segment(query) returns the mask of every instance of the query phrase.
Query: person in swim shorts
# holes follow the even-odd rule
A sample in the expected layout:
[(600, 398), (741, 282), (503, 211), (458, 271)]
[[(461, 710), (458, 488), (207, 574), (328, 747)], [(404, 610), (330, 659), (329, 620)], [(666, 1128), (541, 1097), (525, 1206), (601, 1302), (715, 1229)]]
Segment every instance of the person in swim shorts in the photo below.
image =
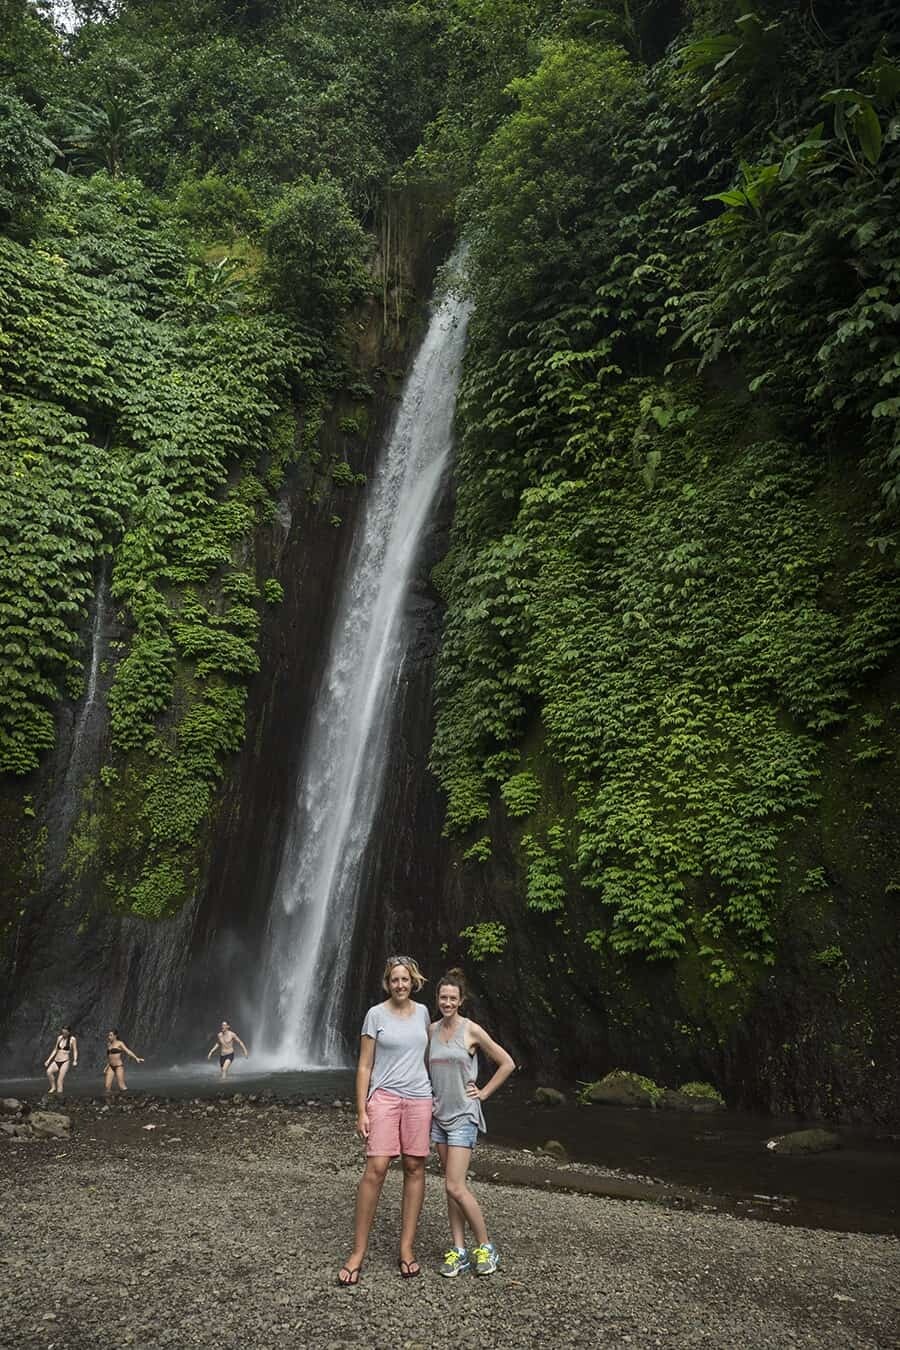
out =
[[(442, 1017), (430, 1026), (429, 1066), (434, 1093), (434, 1109), (431, 1133), (442, 1165), (453, 1246), (447, 1251), (439, 1273), (451, 1278), (474, 1267), (475, 1275), (490, 1275), (498, 1268), (499, 1254), (489, 1238), (480, 1205), (467, 1184), (467, 1174), (478, 1133), (486, 1129), (481, 1103), (493, 1094), (516, 1068), (512, 1057), (477, 1024), (459, 1013), (467, 992), (462, 970), (452, 969), (437, 984), (437, 1003)], [(477, 1086), (479, 1048), (498, 1067), (483, 1088)], [(469, 1254), (465, 1244), (466, 1223), (475, 1237), (475, 1246)]]
[(404, 1170), (398, 1269), (405, 1279), (421, 1274), (413, 1246), (425, 1188), (425, 1163), (430, 1150), (429, 1138), (432, 1110), (432, 1090), (426, 1066), (429, 1020), (428, 1009), (411, 998), (412, 991), (422, 990), (425, 980), (413, 958), (397, 955), (387, 959), (382, 984), (389, 998), (369, 1009), (363, 1022), (356, 1080), (357, 1132), (366, 1142), (366, 1166), (357, 1190), (353, 1250), (338, 1275), (338, 1283), (345, 1288), (357, 1286), (384, 1180), (392, 1158), (400, 1156)]
[(48, 1093), (62, 1096), (64, 1091), (64, 1082), (70, 1067), (78, 1067), (78, 1049), (77, 1040), (68, 1026), (63, 1026), (56, 1039), (54, 1047), (45, 1061), (45, 1068), (49, 1082)]
[(243, 1041), (230, 1027), (227, 1021), (223, 1021), (214, 1043), (207, 1055), (208, 1060), (218, 1048), (219, 1054), (220, 1078), (225, 1081), (234, 1059), (234, 1047), (236, 1042), (240, 1047), (245, 1058), (249, 1057), (249, 1053)]

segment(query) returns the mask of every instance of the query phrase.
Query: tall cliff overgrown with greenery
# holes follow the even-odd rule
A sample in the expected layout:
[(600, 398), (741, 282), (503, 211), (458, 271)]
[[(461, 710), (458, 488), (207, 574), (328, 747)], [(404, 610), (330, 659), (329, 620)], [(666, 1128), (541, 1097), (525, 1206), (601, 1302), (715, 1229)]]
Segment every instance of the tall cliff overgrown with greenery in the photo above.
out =
[[(107, 588), (120, 634), (105, 660), (111, 663), (108, 754), (97, 781), (85, 785), (65, 864), (71, 879), (89, 868), (97, 903), (152, 918), (172, 913), (194, 892), (219, 782), (243, 735), (247, 684), (257, 670), (261, 619), (282, 595), (277, 579), (256, 575), (253, 534), (272, 517), (286, 473), (353, 486), (357, 480), (342, 456), (324, 464), (316, 438), (324, 411), (341, 390), (355, 398), (359, 414), (344, 439), (350, 447), (370, 394), (351, 366), (348, 314), (373, 292), (368, 266), (383, 219), (390, 220), (390, 182), (433, 111), (425, 21), (401, 7), (372, 14), (366, 4), (198, 5), (176, 11), (168, 4), (75, 5), (81, 23), (74, 35), (55, 30), (49, 5), (5, 3), (0, 48), (0, 443), (3, 459), (0, 499), (2, 666), (0, 670), (0, 772), (32, 780), (54, 744), (59, 700), (82, 698), (87, 672), (86, 621), (95, 591)], [(40, 878), (43, 847), (7, 813), (3, 828), (7, 922)], [(38, 803), (25, 793), (25, 825)]]
[[(365, 419), (367, 392), (350, 360), (355, 308), (372, 299), (370, 258), (398, 247), (392, 205), (403, 192), (455, 206), (475, 311), (460, 403), (454, 527), (449, 552), (433, 575), (447, 604), (432, 758), (467, 893), (468, 955), (497, 972), (515, 935), (535, 957), (528, 988), (547, 1001), (540, 951), (586, 1004), (619, 1001), (638, 1019), (666, 970), (685, 1046), (723, 1045), (785, 973), (814, 999), (786, 1020), (786, 1039), (830, 999), (854, 1025), (821, 1052), (848, 1071), (825, 1105), (858, 1087), (888, 1010), (884, 970), (897, 929), (898, 596), (900, 39), (893, 4), (717, 0), (339, 0), (208, 0), (178, 9), (160, 0), (84, 0), (73, 35), (54, 29), (46, 4), (4, 0), (0, 38), (0, 356), (2, 384), (0, 769), (24, 782), (25, 826), (61, 704), (84, 691), (90, 597), (107, 585), (120, 635), (110, 663), (108, 760), (86, 789), (65, 865), (99, 878), (98, 903), (152, 917), (174, 912), (194, 891), (220, 782), (243, 738), (246, 692), (258, 665), (260, 627), (282, 588), (257, 568), (254, 543), (286, 481), (354, 483), (348, 463), (322, 461), (318, 427), (340, 390), (355, 410), (343, 429), (351, 439)], [(9, 920), (41, 866), (32, 841), (5, 900)], [(23, 825), (8, 812), (1, 826), (10, 857)]]
[[(535, 50), (529, 69), (505, 87), (512, 104), (474, 155), (472, 181), (461, 196), (476, 313), (461, 403), (457, 507), (452, 546), (436, 577), (448, 601), (433, 764), (448, 793), (448, 829), (462, 838), (471, 867), (488, 867), (498, 830), (518, 859), (524, 921), (564, 950), (592, 948), (599, 983), (615, 969), (624, 985), (647, 962), (675, 965), (689, 1039), (700, 1022), (726, 1036), (778, 960), (786, 929), (809, 916), (799, 979), (830, 979), (835, 998), (858, 993), (867, 954), (845, 913), (878, 911), (869, 939), (893, 931), (900, 876), (895, 820), (900, 616), (897, 563), (900, 438), (897, 184), (900, 165), (900, 65), (889, 5), (756, 5), (640, 5), (576, 15)], [(469, 929), (471, 953), (487, 961), (504, 950), (510, 915), (483, 913)], [(855, 1030), (854, 1057), (878, 1053), (877, 1002)]]

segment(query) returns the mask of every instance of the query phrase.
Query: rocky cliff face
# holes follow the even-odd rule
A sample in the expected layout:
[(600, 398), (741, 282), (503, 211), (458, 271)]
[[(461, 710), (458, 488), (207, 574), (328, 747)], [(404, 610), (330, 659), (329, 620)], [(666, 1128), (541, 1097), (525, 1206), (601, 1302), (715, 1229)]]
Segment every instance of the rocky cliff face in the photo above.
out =
[[(354, 942), (355, 995), (340, 1012), (351, 1050), (364, 1007), (379, 996), (382, 960), (391, 951), (414, 952), (433, 981), (449, 964), (463, 964), (475, 984), (472, 1008), (527, 1070), (547, 1079), (586, 1079), (621, 1065), (673, 1085), (692, 1078), (712, 1079), (735, 1106), (873, 1121), (900, 1119), (896, 901), (900, 880), (896, 824), (897, 770), (891, 759), (859, 757), (859, 729), (852, 720), (825, 757), (822, 811), (798, 831), (790, 849), (823, 878), (819, 892), (799, 896), (783, 917), (777, 962), (738, 995), (703, 984), (690, 952), (675, 964), (600, 957), (582, 943), (595, 899), (573, 894), (563, 918), (526, 909), (518, 827), (495, 802), (492, 823), (493, 853), (486, 862), (464, 861), (461, 847), (443, 838), (443, 801), (427, 765), (434, 723), (434, 676), (441, 631), (441, 602), (428, 578), (444, 551), (454, 504), (450, 487), (434, 524), (408, 605), (409, 649), (397, 690), (396, 720), (385, 793), (366, 865)], [(239, 1024), (249, 1015), (283, 829), (294, 791), (303, 738), (327, 650), (337, 589), (363, 490), (333, 483), (314, 493), (308, 470), (300, 467), (286, 483), (273, 521), (254, 541), (257, 576), (279, 578), (286, 596), (264, 619), (260, 672), (251, 685), (245, 742), (223, 788), (202, 852), (201, 882), (192, 901), (177, 918), (156, 924), (94, 910), (90, 869), (74, 874), (65, 864), (68, 839), (79, 805), (94, 792), (106, 734), (107, 653), (122, 636), (98, 570), (95, 608), (84, 635), (95, 683), (80, 703), (60, 706), (57, 749), (31, 781), (0, 785), (0, 913), (8, 919), (0, 957), (0, 1057), (9, 1069), (38, 1070), (42, 1047), (62, 1021), (71, 1021), (88, 1045), (114, 1024), (156, 1053), (202, 1054), (208, 1030), (224, 1015)], [(357, 328), (357, 367), (374, 391), (364, 433), (349, 441), (341, 426), (352, 404), (337, 402), (321, 434), (322, 458), (347, 457), (354, 471), (367, 472), (386, 433), (434, 269), (448, 242), (427, 214), (403, 205), (402, 247), (381, 262), (389, 281)], [(506, 926), (506, 950), (475, 963), (460, 932), (484, 921)], [(896, 702), (897, 671), (872, 696), (887, 715)]]
[[(484, 1020), (525, 1070), (548, 1081), (591, 1080), (616, 1067), (628, 1067), (671, 1087), (696, 1078), (715, 1082), (733, 1107), (851, 1121), (892, 1123), (900, 1119), (900, 1004), (896, 976), (900, 951), (895, 890), (898, 871), (895, 765), (862, 765), (854, 759), (854, 727), (831, 746), (823, 771), (828, 787), (820, 814), (798, 829), (789, 849), (822, 871), (822, 890), (798, 897), (783, 915), (777, 959), (750, 988), (714, 990), (703, 981), (695, 955), (657, 965), (594, 954), (575, 935), (588, 930), (594, 900), (585, 894), (570, 896), (565, 918), (528, 911), (524, 902), (524, 870), (517, 840), (522, 831), (495, 802), (491, 821), (492, 857), (485, 863), (462, 860), (462, 848), (441, 838), (442, 804), (427, 765), (433, 722), (433, 673), (440, 628), (440, 608), (435, 600), (422, 612), (401, 695), (400, 727), (371, 863), (368, 898), (358, 938), (360, 968), (368, 967), (367, 993), (375, 993), (383, 951), (412, 951), (432, 978), (456, 963), (471, 973), (474, 991), (471, 1015)], [(461, 930), (481, 921), (505, 924), (508, 942), (502, 954), (471, 960)], [(887, 703), (898, 672), (882, 692)]]
[[(258, 578), (279, 577), (285, 601), (266, 612), (261, 640), (260, 669), (249, 691), (245, 745), (233, 762), (205, 837), (197, 843), (200, 882), (191, 901), (173, 919), (151, 922), (94, 908), (97, 879), (88, 864), (79, 869), (70, 848), (73, 825), (86, 803), (102, 813), (97, 777), (109, 729), (105, 699), (111, 679), (111, 648), (125, 637), (105, 596), (99, 564), (96, 590), (102, 610), (91, 615), (83, 637), (95, 683), (82, 700), (59, 705), (57, 746), (38, 772), (26, 780), (0, 782), (0, 1058), (7, 1071), (37, 1072), (52, 1034), (66, 1021), (78, 1029), (85, 1047), (100, 1044), (108, 1026), (118, 1026), (144, 1048), (191, 1057), (205, 1050), (207, 1030), (223, 1016), (239, 1019), (243, 998), (250, 995), (278, 856), (282, 825), (290, 802), (305, 729), (327, 647), (336, 587), (344, 566), (364, 488), (327, 480), (301, 464), (286, 480), (274, 518), (253, 540), (253, 562)], [(327, 416), (317, 444), (321, 463), (346, 459), (356, 473), (368, 472), (391, 421), (405, 366), (419, 334), (436, 267), (449, 246), (440, 211), (406, 196), (390, 202), (375, 266), (380, 292), (353, 321), (353, 363), (359, 381), (369, 386), (362, 425), (348, 434), (346, 418), (359, 404), (358, 392), (338, 399)]]

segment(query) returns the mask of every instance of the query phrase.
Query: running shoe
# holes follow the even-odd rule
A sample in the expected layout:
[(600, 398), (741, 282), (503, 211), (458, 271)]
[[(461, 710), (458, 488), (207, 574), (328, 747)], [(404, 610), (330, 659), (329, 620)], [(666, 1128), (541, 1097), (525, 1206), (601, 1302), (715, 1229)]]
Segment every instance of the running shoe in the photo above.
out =
[(470, 1269), (470, 1260), (465, 1248), (458, 1248), (454, 1247), (447, 1251), (442, 1264), (439, 1268), (439, 1273), (443, 1276), (450, 1278), (454, 1277)]
[(474, 1248), (471, 1253), (471, 1258), (475, 1263), (475, 1275), (490, 1275), (497, 1270), (499, 1263), (499, 1254), (493, 1244), (489, 1242)]

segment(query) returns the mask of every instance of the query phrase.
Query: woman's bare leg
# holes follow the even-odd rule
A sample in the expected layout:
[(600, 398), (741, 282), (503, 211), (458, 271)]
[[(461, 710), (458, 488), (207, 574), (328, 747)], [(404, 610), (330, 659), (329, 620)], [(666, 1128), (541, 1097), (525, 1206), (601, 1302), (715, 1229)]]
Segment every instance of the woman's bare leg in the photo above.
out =
[(347, 1269), (352, 1270), (360, 1266), (365, 1258), (371, 1229), (379, 1201), (384, 1182), (391, 1160), (390, 1156), (373, 1156), (367, 1158), (364, 1172), (357, 1189), (354, 1230), (354, 1244), (353, 1249), (345, 1264)]
[(64, 1083), (69, 1067), (69, 1061), (65, 1061), (60, 1064), (56, 1084), (56, 1093), (61, 1096), (63, 1095)]
[(56, 1080), (57, 1066), (55, 1062), (53, 1062), (46, 1068), (46, 1072), (49, 1083), (48, 1093), (52, 1094), (56, 1092)]
[(417, 1226), (423, 1203), (425, 1187), (425, 1158), (403, 1154), (401, 1159), (404, 1172), (401, 1213), (400, 1260), (408, 1263), (416, 1264), (413, 1250)]
[[(468, 1222), (476, 1241), (480, 1246), (489, 1240), (482, 1212), (476, 1198), (467, 1185), (466, 1177), (471, 1157), (471, 1149), (453, 1146), (446, 1146), (446, 1160), (444, 1164), (445, 1187), (448, 1199), (448, 1206), (455, 1245), (461, 1247), (465, 1245), (464, 1240), (457, 1240), (459, 1230), (453, 1231), (453, 1212), (450, 1207), (452, 1202)], [(464, 1228), (460, 1225), (461, 1230), (464, 1238)]]
[[(465, 1216), (457, 1201), (447, 1192), (445, 1183), (445, 1190), (450, 1228), (454, 1246), (461, 1249), (465, 1249)], [(439, 1155), (442, 1169), (446, 1179), (448, 1145), (439, 1143), (436, 1146)]]
[(128, 1090), (126, 1085), (124, 1064), (119, 1066), (115, 1067), (114, 1072), (117, 1085), (120, 1091), (125, 1092)]
[(104, 1094), (111, 1095), (114, 1081), (114, 1072), (111, 1066), (107, 1065), (104, 1072)]

